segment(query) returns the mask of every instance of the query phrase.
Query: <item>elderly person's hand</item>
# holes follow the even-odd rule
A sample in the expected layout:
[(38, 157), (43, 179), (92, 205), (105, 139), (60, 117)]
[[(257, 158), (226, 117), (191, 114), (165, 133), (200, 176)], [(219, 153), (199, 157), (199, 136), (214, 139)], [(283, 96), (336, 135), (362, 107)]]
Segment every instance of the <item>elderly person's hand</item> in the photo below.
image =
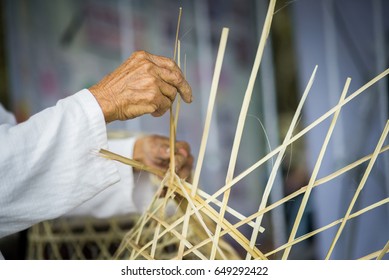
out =
[(192, 101), (192, 94), (191, 89), (184, 77), (181, 71), (174, 61), (168, 58), (154, 55), (142, 51), (132, 53), (134, 54), (115, 70), (89, 89), (96, 99), (102, 110), (107, 123), (116, 120), (125, 120), (134, 118), (149, 113), (155, 116), (161, 116), (169, 109), (178, 92), (184, 101), (188, 103)]
[[(135, 142), (133, 155), (133, 159), (143, 163), (144, 164), (162, 171), (165, 172), (168, 170), (170, 161), (169, 143), (169, 139), (165, 137), (157, 135), (152, 135), (146, 136), (140, 138)], [(193, 157), (190, 152), (190, 147), (188, 143), (181, 141), (177, 141), (175, 147), (176, 145), (175, 158), (176, 172), (181, 178), (186, 179), (190, 178), (193, 162)]]

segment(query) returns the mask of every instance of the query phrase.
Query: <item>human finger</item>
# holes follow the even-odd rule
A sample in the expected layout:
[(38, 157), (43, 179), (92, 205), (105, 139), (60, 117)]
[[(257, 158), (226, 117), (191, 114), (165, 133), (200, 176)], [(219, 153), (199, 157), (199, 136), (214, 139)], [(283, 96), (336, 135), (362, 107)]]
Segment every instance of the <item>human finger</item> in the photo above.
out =
[(181, 154), (176, 153), (175, 156), (175, 171), (177, 172), (185, 165), (188, 158), (184, 156)]
[(176, 152), (181, 154), (186, 157), (188, 157), (190, 155), (191, 151), (190, 146), (187, 142), (183, 141), (177, 141), (176, 144)]
[(191, 176), (193, 164), (194, 159), (193, 156), (190, 155), (187, 159), (184, 166), (180, 169), (177, 172), (178, 176), (181, 178), (188, 180)]
[(192, 102), (192, 90), (189, 84), (184, 77), (180, 69), (177, 66), (177, 69), (159, 68), (156, 70), (156, 74), (164, 81), (172, 86), (174, 86), (177, 90), (185, 102), (188, 103)]
[(154, 112), (151, 113), (152, 116), (157, 117), (162, 116), (171, 106), (172, 102), (169, 98), (164, 95), (161, 95), (157, 100), (156, 104), (157, 108)]
[(167, 97), (173, 102), (175, 99), (177, 93), (177, 89), (169, 84), (161, 80), (158, 85), (160, 90), (163, 95)]

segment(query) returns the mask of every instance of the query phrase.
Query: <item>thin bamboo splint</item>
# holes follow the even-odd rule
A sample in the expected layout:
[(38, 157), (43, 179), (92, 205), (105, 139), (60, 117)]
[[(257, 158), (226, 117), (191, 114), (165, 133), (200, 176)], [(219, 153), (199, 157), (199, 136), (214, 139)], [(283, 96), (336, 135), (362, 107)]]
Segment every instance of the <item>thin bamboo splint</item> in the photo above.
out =
[[(372, 153), (322, 178), (318, 178), (318, 172), (342, 108), (388, 74), (389, 68), (348, 96), (346, 95), (352, 79), (347, 79), (338, 104), (294, 136), (293, 132), (317, 72), (317, 65), (314, 70), (282, 144), (276, 148), (239, 175), (234, 176), (234, 171), (245, 121), (256, 77), (269, 32), (276, 1), (271, 0), (269, 6), (257, 53), (239, 118), (225, 184), (212, 195), (203, 192), (199, 185), (201, 169), (204, 158), (209, 130), (229, 29), (223, 29), (217, 56), (202, 140), (192, 184), (182, 180), (174, 173), (174, 153), (171, 154), (171, 163), (169, 171), (165, 174), (136, 162), (104, 150), (99, 151), (102, 156), (144, 170), (162, 178), (159, 187), (148, 208), (135, 225), (126, 235), (115, 255), (117, 259), (231, 259), (243, 258), (223, 238), (227, 233), (246, 253), (246, 259), (265, 259), (274, 257), (276, 253), (283, 252), (282, 259), (287, 259), (293, 246), (321, 232), (339, 225), (337, 233), (327, 254), (327, 258), (331, 257), (332, 251), (336, 245), (346, 223), (371, 210), (389, 203), (389, 198), (385, 198), (357, 212), (353, 212), (354, 204), (366, 182), (377, 158), (389, 150), (389, 145), (384, 146), (389, 128), (389, 119), (379, 138), (376, 147)], [(308, 184), (283, 199), (268, 205), (268, 198), (271, 191), (285, 151), (289, 146), (325, 120), (331, 116), (332, 120)], [(296, 236), (303, 215), (312, 190), (365, 163), (368, 162), (367, 168), (344, 217), (302, 236)], [(261, 224), (263, 216), (278, 206), (287, 202), (301, 194), (303, 199), (287, 243), (271, 251), (264, 253), (256, 243), (258, 235), (265, 231)], [(230, 191), (238, 182), (275, 156), (276, 158), (262, 198), (259, 202), (258, 211), (247, 217), (228, 206)], [(178, 116), (179, 105), (177, 105), (175, 118), (170, 110), (170, 139), (171, 151), (174, 151), (175, 138)], [(377, 251), (362, 258), (367, 259), (375, 258), (381, 259), (389, 250), (389, 243), (381, 244)], [(247, 239), (239, 230), (243, 225), (250, 226), (252, 230), (251, 238)], [(240, 221), (232, 225), (225, 217), (226, 212)], [(174, 57), (179, 53), (178, 38), (179, 25), (178, 23)], [(163, 189), (167, 189), (165, 196), (161, 197)], [(179, 22), (182, 15), (180, 9)], [(217, 199), (222, 195), (222, 200)]]

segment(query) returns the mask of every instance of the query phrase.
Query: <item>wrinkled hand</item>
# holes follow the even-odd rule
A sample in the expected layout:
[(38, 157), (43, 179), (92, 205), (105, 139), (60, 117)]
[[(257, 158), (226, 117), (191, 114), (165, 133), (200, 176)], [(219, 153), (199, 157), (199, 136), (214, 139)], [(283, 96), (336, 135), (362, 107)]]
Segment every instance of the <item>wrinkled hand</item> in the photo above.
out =
[[(156, 135), (151, 135), (140, 138), (135, 142), (133, 155), (133, 159), (141, 162), (144, 164), (162, 171), (165, 173), (168, 170), (170, 161), (169, 143), (169, 139), (165, 137)], [(193, 157), (190, 152), (190, 147), (188, 143), (181, 141), (177, 141), (176, 144), (175, 160), (176, 170), (175, 170), (178, 176), (184, 179), (188, 179), (191, 174), (193, 162)]]
[(149, 113), (156, 117), (164, 114), (171, 106), (178, 92), (184, 101), (188, 103), (192, 101), (192, 93), (191, 88), (185, 79), (181, 71), (174, 61), (169, 58), (153, 55), (143, 51), (139, 51), (133, 53), (126, 61), (115, 70), (89, 89), (96, 99), (102, 110), (107, 123), (116, 120), (125, 120), (134, 118)]

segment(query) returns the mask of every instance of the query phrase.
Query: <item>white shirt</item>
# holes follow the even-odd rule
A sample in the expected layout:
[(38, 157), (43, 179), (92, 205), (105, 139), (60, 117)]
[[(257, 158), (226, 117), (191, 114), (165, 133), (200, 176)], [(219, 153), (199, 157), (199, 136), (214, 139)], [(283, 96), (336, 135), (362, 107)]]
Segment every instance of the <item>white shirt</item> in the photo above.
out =
[[(77, 93), (60, 101), (53, 107), (46, 109), (20, 124), (16, 125), (15, 119), (0, 106), (0, 238), (27, 228), (41, 221), (56, 218), (62, 215), (92, 215), (98, 217), (104, 217), (138, 211), (133, 196), (134, 183), (132, 168), (101, 157), (97, 153), (100, 148), (108, 148), (106, 125), (102, 112), (96, 100), (88, 90), (84, 89)], [(133, 148), (134, 138), (115, 140), (111, 143), (109, 149), (131, 157)]]

